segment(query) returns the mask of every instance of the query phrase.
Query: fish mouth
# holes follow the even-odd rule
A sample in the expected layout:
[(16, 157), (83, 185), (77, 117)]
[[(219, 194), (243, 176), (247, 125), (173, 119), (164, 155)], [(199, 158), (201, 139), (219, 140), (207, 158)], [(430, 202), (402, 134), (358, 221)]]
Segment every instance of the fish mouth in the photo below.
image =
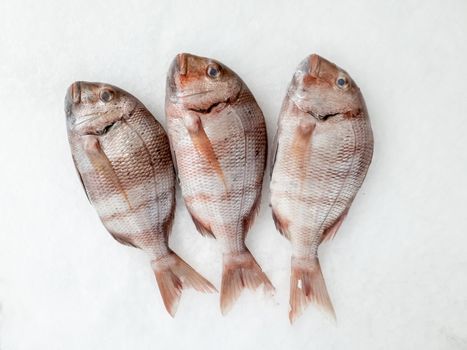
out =
[(220, 110), (224, 108), (229, 102), (229, 100), (225, 100), (227, 101), (219, 101), (212, 104), (206, 108), (188, 108), (188, 110), (198, 113), (203, 114), (207, 114), (211, 113), (214, 109)]
[(341, 112), (330, 113), (322, 115), (315, 113), (312, 111), (308, 111), (307, 113), (319, 121), (325, 121), (332, 117), (342, 114)]
[(241, 88), (236, 95), (235, 95), (224, 100), (216, 101), (212, 103), (208, 106), (206, 108), (194, 107), (187, 108), (188, 110), (201, 114), (209, 114), (214, 111), (218, 112), (222, 110), (230, 104), (231, 104), (238, 100), (239, 97), (243, 90), (242, 88)]
[(117, 121), (113, 121), (107, 124), (102, 127), (95, 130), (84, 133), (84, 135), (88, 135), (101, 136), (105, 135), (115, 126), (118, 121), (116, 120)]
[(288, 91), (287, 95), (288, 97), (295, 106), (297, 108), (304, 113), (308, 114), (309, 115), (315, 119), (320, 122), (324, 122), (330, 118), (344, 114), (348, 114), (350, 112), (344, 111), (330, 111), (327, 113), (317, 113), (317, 112), (313, 110), (309, 110), (309, 109), (301, 105), (300, 101), (311, 101), (297, 96), (289, 91)]
[(83, 136), (87, 136), (91, 135), (96, 136), (103, 136), (107, 134), (111, 130), (117, 127), (122, 122), (123, 118), (116, 120), (96, 122), (100, 125), (91, 125), (89, 124), (97, 120), (103, 116), (101, 115), (95, 115), (72, 125), (78, 135)]

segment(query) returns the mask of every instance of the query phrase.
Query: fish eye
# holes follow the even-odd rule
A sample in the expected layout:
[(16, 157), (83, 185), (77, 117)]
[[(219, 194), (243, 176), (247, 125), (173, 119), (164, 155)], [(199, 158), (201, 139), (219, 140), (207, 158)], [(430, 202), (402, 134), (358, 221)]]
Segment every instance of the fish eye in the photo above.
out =
[(207, 73), (209, 77), (214, 78), (212, 79), (219, 77), (220, 73), (220, 67), (216, 64), (210, 64), (207, 69)]
[(100, 91), (100, 100), (106, 103), (111, 101), (113, 99), (114, 95), (115, 94), (111, 91), (107, 89)]
[(346, 78), (344, 77), (339, 77), (336, 81), (337, 86), (340, 88), (345, 88), (348, 84), (348, 82)]

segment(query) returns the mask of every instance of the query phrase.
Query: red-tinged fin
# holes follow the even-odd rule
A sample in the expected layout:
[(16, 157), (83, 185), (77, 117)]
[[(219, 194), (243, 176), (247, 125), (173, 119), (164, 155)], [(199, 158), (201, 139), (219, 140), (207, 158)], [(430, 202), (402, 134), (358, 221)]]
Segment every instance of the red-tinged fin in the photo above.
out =
[(286, 220), (278, 215), (273, 208), (272, 213), (273, 219), (277, 230), (286, 238), (289, 240), (291, 239), (290, 234), (288, 230), (289, 222), (290, 221)]
[(256, 197), (249, 214), (243, 219), (243, 227), (244, 239), (246, 238), (247, 234), (251, 227), (255, 219), (258, 214), (260, 208), (261, 198), (261, 191), (259, 190)]
[(189, 212), (196, 227), (196, 228), (201, 235), (209, 237), (215, 238), (215, 237), (210, 227), (206, 224), (205, 224), (200, 220), (192, 213), (190, 209), (188, 209)]
[[(129, 236), (124, 235), (113, 232), (112, 231), (108, 229), (108, 231), (112, 236), (115, 240), (121, 244), (125, 245), (130, 247), (139, 248), (130, 238)], [(105, 227), (105, 222), (104, 225)]]
[(289, 319), (292, 324), (295, 321), (297, 317), (301, 315), (309, 303), (315, 303), (333, 316), (334, 320), (336, 318), (333, 306), (328, 294), (324, 279), (321, 270), (318, 258), (298, 258), (292, 257), (292, 262), (290, 284), (290, 306)]
[(84, 139), (84, 150), (90, 161), (95, 170), (108, 178), (123, 196), (128, 206), (128, 210), (133, 210), (129, 200), (128, 196), (115, 172), (111, 163), (102, 149), (99, 141), (97, 137), (93, 135), (87, 135), (83, 137)]
[(294, 138), (292, 146), (292, 152), (291, 157), (297, 162), (301, 175), (305, 176), (306, 161), (309, 157), (308, 153), (309, 147), (312, 137), (312, 135), (316, 125), (315, 122), (309, 119), (303, 119), (300, 123), (295, 132)]
[(324, 232), (322, 238), (322, 242), (328, 241), (332, 239), (333, 239), (343, 222), (347, 215), (348, 211), (348, 209), (346, 209), (336, 221), (335, 223), (326, 230)]
[(224, 254), (224, 263), (222, 280), (220, 306), (223, 315), (227, 314), (241, 293), (242, 289), (247, 288), (255, 291), (259, 286), (263, 285), (263, 289), (265, 293), (272, 294), (275, 289), (250, 252), (247, 251), (239, 254)]
[(165, 306), (170, 315), (174, 318), (183, 288), (193, 288), (198, 291), (208, 293), (217, 292), (215, 287), (178, 256), (174, 253), (170, 253), (169, 255), (156, 260), (152, 261), (152, 265), (162, 298)]
[(226, 191), (228, 190), (226, 180), (220, 164), (210, 141), (203, 127), (201, 120), (198, 116), (191, 114), (185, 117), (184, 122), (193, 143), (197, 151), (201, 157), (208, 161), (208, 162), (220, 179), (224, 185)]

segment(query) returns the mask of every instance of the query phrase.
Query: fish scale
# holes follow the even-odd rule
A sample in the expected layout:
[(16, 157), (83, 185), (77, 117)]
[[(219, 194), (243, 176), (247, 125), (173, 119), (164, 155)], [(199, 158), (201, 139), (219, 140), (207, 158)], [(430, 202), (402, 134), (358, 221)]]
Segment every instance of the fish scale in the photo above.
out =
[(272, 285), (245, 245), (245, 238), (259, 207), (267, 150), (267, 138), (264, 117), (252, 94), (240, 78), (229, 68), (215, 60), (188, 54), (180, 54), (174, 60), (170, 69), (167, 81), (166, 109), (168, 132), (175, 158), (183, 197), (198, 230), (203, 234), (213, 236), (218, 239), (223, 251), (224, 265), (221, 292), (221, 310), (223, 315), (230, 309), (243, 288), (257, 289), (262, 284), (266, 291), (273, 291)]
[[(210, 140), (216, 155), (226, 176), (228, 189), (226, 190), (219, 178), (206, 159), (200, 158), (196, 150), (192, 149), (192, 142), (177, 141), (173, 142), (177, 157), (183, 196), (210, 196), (214, 199), (208, 202), (200, 201), (191, 204), (190, 209), (202, 220), (209, 220), (210, 224), (218, 228), (215, 234), (217, 238), (224, 240), (224, 249), (228, 252), (242, 252), (245, 229), (238, 222), (248, 217), (251, 213), (255, 200), (260, 193), (265, 159), (265, 150), (256, 157), (256, 151), (245, 146), (249, 139), (254, 144), (266, 146), (266, 139), (265, 134), (250, 132), (249, 128), (259, 127), (243, 117), (248, 113), (240, 114), (246, 110), (251, 110), (251, 107), (244, 107), (244, 104), (254, 102), (246, 96), (242, 96), (236, 104), (228, 107), (213, 118), (209, 117), (201, 117), (207, 135)], [(183, 128), (181, 120), (169, 119), (169, 130)], [(188, 133), (180, 136), (181, 140), (189, 140)], [(178, 115), (183, 116), (185, 112), (181, 109)], [(201, 171), (206, 176), (198, 176)], [(251, 191), (244, 191), (247, 186)], [(241, 104), (241, 109), (236, 108)]]
[(68, 135), (75, 165), (89, 199), (97, 211), (102, 222), (110, 234), (121, 243), (142, 249), (150, 256), (156, 279), (167, 311), (174, 317), (183, 287), (191, 287), (204, 292), (215, 291), (214, 287), (172, 251), (167, 244), (174, 216), (175, 204), (175, 174), (168, 139), (162, 127), (139, 101), (128, 93), (114, 86), (98, 83), (76, 82), (69, 88), (66, 99)]
[(275, 148), (275, 158), (271, 179), (271, 204), (274, 220), (279, 231), (292, 242), (292, 256), (290, 290), (290, 311), (289, 316), (291, 323), (302, 313), (307, 304), (313, 301), (335, 315), (322, 275), (318, 258), (318, 247), (321, 242), (334, 236), (348, 212), (349, 208), (363, 181), (372, 158), (373, 148), (373, 136), (364, 101), (359, 89), (347, 73), (332, 63), (316, 55), (311, 55), (300, 64), (291, 82), (280, 113)]

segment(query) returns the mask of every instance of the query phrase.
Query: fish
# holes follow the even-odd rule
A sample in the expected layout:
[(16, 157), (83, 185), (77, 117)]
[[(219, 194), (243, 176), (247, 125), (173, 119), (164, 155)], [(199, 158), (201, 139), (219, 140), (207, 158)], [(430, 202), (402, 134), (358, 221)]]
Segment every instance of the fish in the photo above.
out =
[(174, 318), (183, 288), (191, 287), (201, 292), (216, 292), (215, 287), (170, 249), (168, 244), (175, 213), (175, 188), (176, 178), (168, 140), (165, 130), (142, 103), (131, 94), (118, 87), (103, 83), (87, 82), (74, 82), (68, 89), (65, 99), (66, 122), (68, 137), (74, 164), (89, 201), (96, 210), (105, 228), (119, 243), (141, 249), (148, 254), (165, 307), (169, 314)]
[(245, 239), (260, 207), (261, 193), (267, 155), (267, 137), (265, 121), (261, 110), (247, 86), (235, 72), (217, 60), (186, 53), (181, 53), (174, 58), (168, 73), (166, 89), (166, 113), (168, 133), (184, 201), (198, 231), (203, 235), (216, 238), (221, 246), (223, 254), (223, 269), (221, 287), (220, 307), (223, 316), (229, 311), (244, 288), (255, 290), (262, 285), (265, 294), (273, 294), (274, 287), (245, 244)]
[(316, 54), (312, 54), (301, 62), (295, 72), (283, 102), (278, 122), (278, 126), (271, 157), (270, 204), (274, 221), (278, 231), (290, 241), (292, 247), (289, 310), (289, 319), (292, 324), (310, 303), (314, 303), (330, 313), (335, 319), (335, 312), (326, 287), (318, 258), (318, 245), (334, 237), (342, 224), (356, 195), (364, 180), (373, 156), (373, 134), (364, 98), (358, 86), (346, 71)]

